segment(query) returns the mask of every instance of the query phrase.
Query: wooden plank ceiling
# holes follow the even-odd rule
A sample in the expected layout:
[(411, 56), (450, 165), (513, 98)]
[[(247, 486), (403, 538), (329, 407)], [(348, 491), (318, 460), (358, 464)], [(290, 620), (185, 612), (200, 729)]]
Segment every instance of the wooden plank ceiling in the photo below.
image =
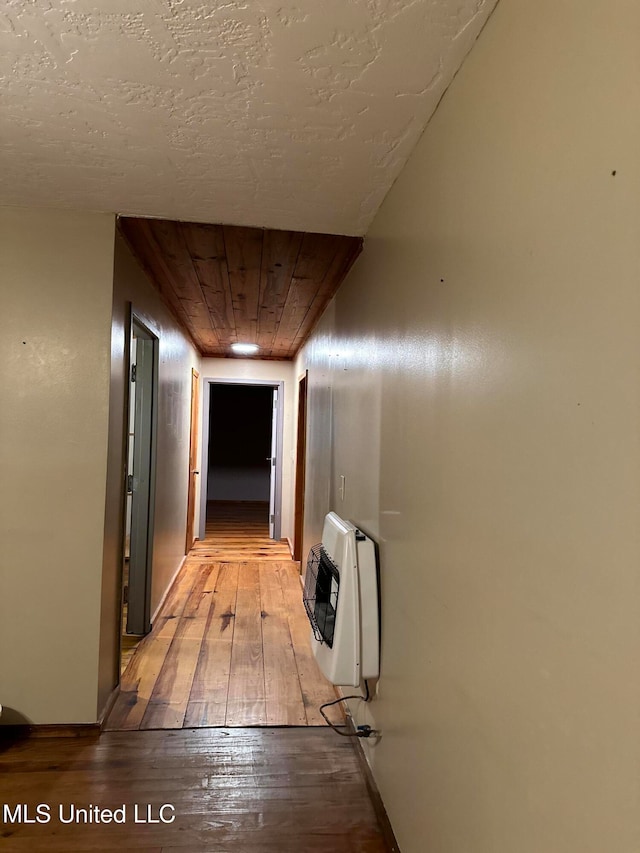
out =
[(260, 347), (257, 358), (291, 360), (301, 347), (362, 248), (362, 238), (355, 237), (220, 225), (200, 224), (154, 219), (120, 217), (119, 227), (129, 245), (179, 322), (188, 333), (203, 356), (233, 357), (230, 347), (233, 342), (254, 343)]

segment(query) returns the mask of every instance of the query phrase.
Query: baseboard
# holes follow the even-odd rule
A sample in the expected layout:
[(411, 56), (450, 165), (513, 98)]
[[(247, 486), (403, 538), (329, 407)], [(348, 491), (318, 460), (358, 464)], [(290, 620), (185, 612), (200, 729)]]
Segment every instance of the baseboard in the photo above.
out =
[(286, 541), (288, 545), (292, 558), (294, 553), (294, 548), (292, 540), (288, 536), (284, 538)]
[[(354, 737), (349, 739), (354, 749), (379, 825), (389, 853), (401, 853), (397, 842), (382, 799), (366, 756), (360, 738)], [(346, 712), (346, 725), (351, 733), (355, 733), (356, 729), (351, 715)]]
[(168, 595), (176, 580), (176, 579), (186, 560), (186, 554), (180, 562), (165, 591), (159, 603), (151, 617), (150, 621), (152, 625), (160, 612), (165, 602)]
[(106, 702), (101, 714), (99, 715), (98, 724), (101, 732), (120, 692), (120, 683), (118, 683), (112, 691)]
[(101, 732), (100, 723), (91, 723), (87, 724), (30, 724), (4, 725), (0, 726), (0, 738), (20, 739), (31, 738), (98, 738)]

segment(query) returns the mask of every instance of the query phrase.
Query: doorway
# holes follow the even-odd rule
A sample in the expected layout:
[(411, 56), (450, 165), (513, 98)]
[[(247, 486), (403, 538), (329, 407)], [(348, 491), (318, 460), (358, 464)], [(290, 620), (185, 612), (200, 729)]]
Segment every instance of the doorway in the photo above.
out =
[(296, 456), (295, 487), (294, 532), (294, 540), (293, 559), (301, 562), (303, 557), (304, 509), (305, 483), (306, 453), (307, 394), (308, 371), (299, 379), (298, 394), (298, 406)]
[(189, 470), (186, 531), (185, 554), (189, 553), (195, 541), (195, 526), (197, 477), (199, 473), (197, 469), (197, 441), (199, 405), (199, 373), (192, 367), (191, 386), (190, 437), (189, 450)]
[(229, 519), (235, 516), (246, 519), (248, 514), (261, 523), (268, 525), (269, 538), (279, 540), (281, 535), (282, 445), (283, 383), (205, 380), (203, 387), (203, 436), (200, 538), (205, 539), (207, 521), (212, 522), (219, 517)]
[(125, 665), (140, 638), (150, 631), (150, 602), (153, 547), (153, 530), (155, 483), (158, 338), (133, 315), (130, 330), (127, 422), (126, 437), (126, 463), (125, 544), (123, 558), (121, 667)]

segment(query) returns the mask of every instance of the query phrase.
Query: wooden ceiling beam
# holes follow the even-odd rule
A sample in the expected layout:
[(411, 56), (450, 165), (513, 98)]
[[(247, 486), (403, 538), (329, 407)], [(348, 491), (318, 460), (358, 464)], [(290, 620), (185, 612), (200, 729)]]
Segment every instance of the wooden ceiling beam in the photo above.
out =
[(159, 249), (149, 226), (149, 220), (130, 218), (120, 218), (119, 223), (120, 230), (131, 249), (152, 282), (160, 293), (171, 312), (188, 333), (197, 349), (202, 352), (204, 348), (212, 344), (186, 319), (185, 308), (178, 297), (172, 284), (173, 272), (164, 255)]
[(223, 226), (223, 230), (226, 253), (228, 273), (233, 301), (233, 310), (238, 338), (241, 342), (255, 343), (257, 338), (260, 285), (260, 274), (262, 257), (263, 229)]
[(293, 274), (291, 286), (282, 315), (278, 339), (279, 349), (291, 351), (295, 339), (319, 287), (323, 281), (339, 249), (335, 235), (311, 234), (304, 235), (298, 259)]
[(289, 360), (295, 356), (362, 248), (362, 238), (242, 227), (153, 220), (124, 217), (120, 219), (121, 231), (170, 309), (192, 338), (203, 356), (231, 356), (230, 345), (237, 341), (256, 342), (260, 347), (260, 358)]
[(309, 336), (318, 319), (348, 273), (351, 267), (362, 250), (363, 240), (355, 240), (351, 237), (336, 237), (337, 251), (325, 275), (324, 279), (318, 288), (300, 325), (291, 345), (289, 357), (294, 357)]
[(166, 260), (171, 273), (169, 281), (177, 297), (184, 303), (190, 306), (189, 314), (194, 325), (198, 327), (207, 344), (215, 346), (220, 345), (220, 339), (211, 320), (206, 301), (188, 248), (181, 227), (181, 223), (159, 219), (149, 221), (149, 226), (157, 247)]
[(215, 351), (223, 353), (227, 352), (230, 344), (238, 340), (231, 287), (228, 271), (224, 237), (222, 227), (218, 225), (208, 225), (181, 223), (181, 229), (194, 266), (219, 343)]
[(263, 244), (260, 285), (257, 344), (266, 352), (271, 352), (280, 325), (283, 312), (304, 235), (300, 232), (265, 230), (263, 238)]

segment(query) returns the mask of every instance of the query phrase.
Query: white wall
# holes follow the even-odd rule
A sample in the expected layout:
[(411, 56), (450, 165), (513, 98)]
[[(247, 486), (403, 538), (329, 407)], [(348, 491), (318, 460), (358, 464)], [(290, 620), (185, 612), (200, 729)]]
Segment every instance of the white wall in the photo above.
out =
[[(366, 711), (354, 706), (358, 722), (367, 720), (384, 732), (378, 746), (367, 745), (370, 761), (403, 853), (631, 853), (639, 848), (640, 609), (639, 605), (640, 407), (640, 111), (638, 103), (640, 8), (635, 2), (502, 0), (367, 234), (364, 251), (296, 365), (310, 370), (310, 428), (306, 546), (317, 540), (324, 512), (332, 508), (354, 520), (380, 542), (382, 585), (382, 674), (377, 698)], [(346, 475), (346, 499), (339, 500), (338, 475)]]
[(270, 498), (270, 470), (263, 471), (255, 468), (235, 467), (216, 467), (210, 465), (208, 473), (208, 501), (249, 501), (268, 502)]
[[(201, 362), (201, 380), (211, 379), (258, 380), (284, 383), (283, 463), (282, 476), (282, 538), (289, 538), (293, 540), (294, 487), (295, 471), (294, 395), (297, 382), (293, 362), (227, 358), (203, 358)], [(207, 440), (206, 430), (202, 431), (202, 446)]]
[(0, 702), (5, 707), (1, 723), (87, 723), (96, 721), (97, 667), (105, 491), (114, 220), (113, 216), (0, 208), (0, 354), (2, 401), (0, 415)]
[(111, 372), (108, 467), (101, 625), (99, 710), (103, 708), (118, 679), (118, 616), (120, 605), (121, 586), (124, 467), (125, 392), (128, 381), (125, 353), (127, 320), (131, 306), (136, 316), (159, 338), (157, 455), (151, 603), (151, 615), (155, 612), (185, 555), (191, 384), (191, 368), (199, 369), (199, 356), (190, 341), (179, 326), (129, 250), (119, 233), (116, 238), (111, 346)]

